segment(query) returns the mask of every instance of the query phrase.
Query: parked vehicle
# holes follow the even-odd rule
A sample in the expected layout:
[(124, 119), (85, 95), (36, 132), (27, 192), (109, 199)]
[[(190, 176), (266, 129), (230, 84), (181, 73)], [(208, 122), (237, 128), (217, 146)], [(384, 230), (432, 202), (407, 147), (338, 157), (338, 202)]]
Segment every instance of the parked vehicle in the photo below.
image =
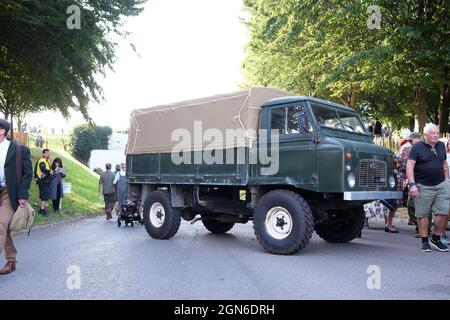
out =
[[(396, 168), (393, 152), (372, 142), (373, 137), (366, 129), (357, 112), (345, 106), (310, 97), (294, 96), (290, 93), (268, 88), (254, 88), (244, 91), (132, 111), (127, 149), (127, 174), (132, 192), (144, 203), (143, 218), (147, 233), (154, 239), (168, 239), (176, 234), (182, 218), (189, 221), (200, 220), (211, 233), (223, 233), (231, 230), (235, 223), (246, 223), (251, 220), (258, 241), (267, 251), (277, 254), (292, 254), (306, 247), (314, 231), (323, 239), (330, 242), (349, 242), (360, 234), (364, 220), (363, 204), (378, 199), (401, 199), (402, 193), (397, 191)], [(232, 132), (234, 141), (227, 139)]]

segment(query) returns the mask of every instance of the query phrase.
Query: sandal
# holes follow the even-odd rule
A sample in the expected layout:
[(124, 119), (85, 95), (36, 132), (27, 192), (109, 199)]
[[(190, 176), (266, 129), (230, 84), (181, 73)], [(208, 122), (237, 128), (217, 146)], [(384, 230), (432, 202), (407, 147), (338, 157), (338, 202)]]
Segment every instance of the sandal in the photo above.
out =
[(390, 228), (385, 227), (385, 232), (390, 233), (399, 233), (399, 231), (394, 229), (395, 230), (388, 229)]

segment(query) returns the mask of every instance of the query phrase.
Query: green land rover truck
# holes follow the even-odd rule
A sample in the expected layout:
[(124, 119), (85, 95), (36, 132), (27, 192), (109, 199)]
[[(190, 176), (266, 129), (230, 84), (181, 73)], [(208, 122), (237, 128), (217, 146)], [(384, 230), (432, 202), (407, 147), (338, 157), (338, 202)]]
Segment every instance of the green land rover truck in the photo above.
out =
[(310, 97), (296, 96), (290, 93), (269, 88), (253, 88), (243, 91), (132, 111), (127, 148), (127, 176), (129, 180), (129, 194), (143, 204), (143, 217), (146, 230), (153, 239), (168, 239), (175, 235), (182, 219), (193, 222), (200, 220), (211, 233), (224, 233), (232, 229), (234, 224), (252, 221), (255, 234), (260, 244), (271, 253), (289, 255), (303, 249), (308, 243), (314, 231), (325, 241), (342, 243), (351, 241), (360, 235), (364, 220), (363, 204), (378, 199), (401, 199), (402, 193), (397, 191), (396, 166), (393, 152), (373, 143), (373, 137), (366, 129), (357, 112), (345, 106)]

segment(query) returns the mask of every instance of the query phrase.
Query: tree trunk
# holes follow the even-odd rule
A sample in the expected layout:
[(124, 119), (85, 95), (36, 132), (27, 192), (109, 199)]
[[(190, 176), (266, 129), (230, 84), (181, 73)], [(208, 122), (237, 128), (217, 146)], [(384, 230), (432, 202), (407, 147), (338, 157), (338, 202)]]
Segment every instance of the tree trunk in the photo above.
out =
[(23, 132), (23, 126), (26, 115), (26, 112), (20, 111), (21, 112), (17, 112), (16, 118), (17, 126), (18, 127), (17, 130), (19, 132)]
[(438, 124), (439, 122), (439, 111), (440, 110), (436, 109), (433, 116), (433, 123)]
[(17, 130), (18, 132), (22, 132), (22, 127), (23, 123), (21, 122), (23, 122), (21, 118), (19, 117), (17, 117)]
[(445, 83), (441, 94), (439, 106), (439, 126), (440, 132), (444, 134), (449, 132), (449, 120), (450, 98), (450, 87), (448, 83)]
[(414, 115), (411, 115), (409, 118), (409, 131), (412, 132), (414, 131), (415, 127), (415, 119)]
[(427, 96), (428, 92), (425, 88), (419, 87), (417, 94), (416, 109), (416, 128), (418, 132), (423, 133), (423, 131), (425, 124), (427, 120), (427, 111), (428, 107), (427, 100)]
[(340, 100), (343, 105), (348, 106), (349, 106), (348, 102), (345, 97), (343, 98), (344, 97), (339, 97)]
[(357, 91), (354, 85), (352, 85), (351, 90), (351, 96), (350, 107), (354, 109), (355, 109), (356, 101), (356, 97)]
[(14, 117), (12, 112), (10, 115), (10, 137), (13, 142), (14, 139), (14, 126), (13, 121)]

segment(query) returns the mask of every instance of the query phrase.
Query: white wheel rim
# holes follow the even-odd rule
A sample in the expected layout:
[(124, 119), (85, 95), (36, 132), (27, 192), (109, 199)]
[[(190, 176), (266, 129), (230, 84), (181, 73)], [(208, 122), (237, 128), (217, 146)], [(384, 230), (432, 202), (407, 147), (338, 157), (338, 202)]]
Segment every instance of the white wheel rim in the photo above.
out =
[(273, 238), (281, 240), (289, 236), (292, 230), (293, 220), (292, 222), (292, 217), (288, 210), (282, 207), (277, 206), (270, 209), (266, 215), (265, 222), (265, 226), (268, 233)]
[(164, 208), (162, 204), (158, 202), (154, 202), (150, 209), (150, 220), (152, 225), (158, 228), (160, 227), (164, 224), (165, 218), (165, 212)]

